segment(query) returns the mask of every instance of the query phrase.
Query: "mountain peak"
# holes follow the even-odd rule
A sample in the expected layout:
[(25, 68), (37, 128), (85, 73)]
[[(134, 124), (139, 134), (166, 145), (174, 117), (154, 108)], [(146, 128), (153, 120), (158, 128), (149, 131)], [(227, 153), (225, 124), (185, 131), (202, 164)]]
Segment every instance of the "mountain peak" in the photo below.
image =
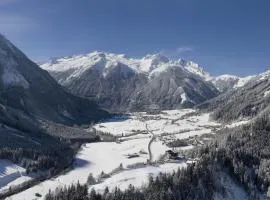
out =
[(147, 73), (151, 72), (157, 68), (161, 64), (165, 64), (170, 62), (170, 60), (165, 56), (159, 53), (157, 54), (149, 54), (142, 58), (140, 64), (140, 70)]
[[(191, 106), (215, 96), (219, 93), (212, 84), (205, 81), (207, 73), (194, 62), (187, 61), (181, 64), (177, 61), (172, 60), (161, 54), (147, 55), (141, 59), (135, 58), (130, 58), (124, 55), (99, 52), (92, 52), (92, 53), (65, 59), (66, 58), (59, 59), (57, 64), (53, 65), (49, 63), (40, 66), (49, 71), (55, 78), (61, 84), (77, 95), (87, 97), (97, 97), (97, 100), (103, 108), (121, 110), (127, 111), (139, 107), (155, 103), (164, 108), (169, 109), (184, 106)], [(164, 101), (171, 101), (167, 106)], [(164, 96), (168, 96), (168, 99), (163, 99)], [(200, 91), (199, 95), (194, 91)]]
[(169, 62), (169, 59), (167, 57), (160, 53), (156, 53), (158, 54), (147, 54), (144, 58), (143, 56), (142, 60), (152, 60), (154, 62), (158, 62), (156, 63), (160, 62), (167, 63)]
[(200, 65), (192, 61), (188, 61), (183, 59), (179, 59), (178, 62), (180, 64), (187, 70), (190, 72), (195, 74), (201, 77), (207, 81), (211, 80), (212, 78), (209, 73), (205, 71), (203, 67), (199, 66)]
[(0, 76), (0, 80), (1, 78), (5, 87), (10, 86), (19, 86), (25, 88), (25, 89), (29, 87), (29, 83), (28, 82), (22, 74), (20, 73), (18, 68), (21, 66), (19, 64), (16, 58), (21, 56), (21, 52), (7, 40), (4, 36), (0, 34), (0, 72), (1, 70)]

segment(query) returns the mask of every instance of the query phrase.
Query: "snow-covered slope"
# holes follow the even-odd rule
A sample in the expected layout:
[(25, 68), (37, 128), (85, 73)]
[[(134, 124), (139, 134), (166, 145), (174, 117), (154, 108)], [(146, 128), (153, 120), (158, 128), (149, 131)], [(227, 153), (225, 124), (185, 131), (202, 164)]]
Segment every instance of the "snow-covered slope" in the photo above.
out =
[(181, 58), (178, 62), (182, 64), (186, 69), (192, 73), (193, 73), (200, 76), (201, 77), (205, 80), (207, 81), (211, 81), (213, 78), (210, 74), (203, 69), (204, 68), (198, 65), (199, 64), (192, 62), (194, 61), (187, 61), (182, 59)]
[(142, 110), (150, 105), (155, 105), (161, 108), (166, 109), (181, 107), (189, 107), (202, 102), (208, 99), (217, 96), (218, 92), (211, 82), (207, 82), (211, 78), (209, 74), (203, 71), (203, 69), (193, 62), (181, 60), (176, 61), (170, 60), (166, 57), (160, 54), (148, 55), (140, 59), (130, 58), (124, 55), (120, 55), (100, 52), (95, 52), (88, 54), (54, 59), (40, 66), (46, 70), (61, 84), (66, 87), (74, 94), (96, 100), (103, 108), (120, 111), (136, 109)]

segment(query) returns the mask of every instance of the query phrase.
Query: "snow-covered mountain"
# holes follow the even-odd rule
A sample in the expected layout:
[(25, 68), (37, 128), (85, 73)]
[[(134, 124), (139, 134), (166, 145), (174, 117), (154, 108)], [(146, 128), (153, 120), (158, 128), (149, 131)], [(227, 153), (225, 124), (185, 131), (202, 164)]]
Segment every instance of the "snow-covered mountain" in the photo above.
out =
[[(58, 58), (54, 58), (40, 65), (44, 69), (48, 71), (57, 72), (74, 71), (69, 78), (75, 77), (79, 77), (83, 72), (89, 69), (99, 70), (105, 78), (119, 63), (127, 66), (126, 70), (121, 71), (124, 73), (143, 73), (149, 76), (150, 78), (158, 74), (158, 72), (162, 72), (173, 66), (180, 67), (190, 72), (198, 75), (202, 77), (207, 80), (209, 80), (212, 78), (209, 73), (205, 72), (199, 65), (191, 61), (187, 61), (182, 59), (175, 61), (170, 60), (166, 57), (160, 54), (147, 55), (141, 59), (136, 59), (128, 57), (124, 54), (120, 54), (106, 53), (97, 51), (84, 55), (79, 55), (67, 57)], [(68, 79), (65, 80), (68, 81)]]
[(59, 83), (67, 88), (74, 94), (96, 100), (103, 108), (120, 111), (133, 110), (141, 110), (150, 105), (155, 105), (164, 109), (169, 109), (179, 107), (189, 107), (195, 105), (218, 95), (219, 93), (212, 83), (207, 80), (211, 79), (210, 75), (202, 70), (203, 69), (193, 62), (183, 60), (173, 61), (160, 54), (148, 55), (140, 59), (130, 58), (124, 55), (120, 55), (100, 52), (94, 52), (89, 54), (53, 59), (46, 63), (40, 66), (49, 72)]
[(233, 89), (238, 88), (243, 86), (253, 78), (256, 76), (239, 77), (234, 75), (225, 74), (220, 76), (214, 77), (211, 80), (215, 86), (216, 86), (219, 91), (224, 92)]

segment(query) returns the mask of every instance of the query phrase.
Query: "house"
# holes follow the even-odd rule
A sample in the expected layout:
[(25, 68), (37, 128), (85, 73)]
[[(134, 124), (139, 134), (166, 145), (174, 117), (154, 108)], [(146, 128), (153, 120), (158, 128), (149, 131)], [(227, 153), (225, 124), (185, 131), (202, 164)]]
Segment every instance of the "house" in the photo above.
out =
[(137, 158), (135, 157), (140, 157), (139, 154), (135, 153), (133, 154), (129, 154), (126, 156), (128, 159)]
[(178, 153), (171, 150), (167, 150), (166, 153), (166, 157), (170, 159), (178, 159)]
[(160, 109), (159, 105), (155, 104), (152, 104), (148, 106), (147, 109), (147, 114), (156, 115), (154, 114), (159, 114), (160, 113)]

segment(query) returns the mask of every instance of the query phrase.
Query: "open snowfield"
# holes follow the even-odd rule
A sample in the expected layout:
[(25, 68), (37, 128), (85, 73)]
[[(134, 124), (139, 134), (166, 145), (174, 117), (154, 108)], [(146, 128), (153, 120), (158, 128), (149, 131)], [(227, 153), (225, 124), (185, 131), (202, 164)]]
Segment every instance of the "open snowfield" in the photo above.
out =
[[(173, 163), (164, 160), (165, 151), (170, 149), (166, 144), (166, 142), (175, 140), (180, 138), (189, 140), (205, 134), (214, 134), (214, 128), (219, 125), (209, 121), (209, 114), (193, 115), (182, 117), (186, 114), (194, 112), (194, 110), (188, 109), (182, 110), (164, 111), (160, 114), (154, 115), (149, 115), (145, 113), (132, 113), (121, 118), (115, 118), (103, 123), (96, 124), (95, 127), (98, 131), (118, 136), (118, 142), (105, 142), (91, 143), (83, 145), (81, 151), (77, 154), (74, 169), (67, 173), (56, 178), (45, 181), (29, 189), (8, 198), (8, 200), (26, 200), (37, 199), (34, 194), (38, 193), (42, 195), (41, 200), (49, 190), (54, 191), (58, 186), (68, 185), (79, 182), (86, 183), (88, 175), (92, 173), (95, 178), (98, 178), (102, 171), (110, 175), (108, 179), (103, 179), (97, 185), (91, 186), (101, 192), (107, 186), (110, 188), (117, 186), (123, 189), (127, 188), (130, 183), (138, 187), (148, 183), (147, 182), (149, 175), (156, 175), (161, 172), (169, 173), (179, 168), (187, 166), (184, 159)], [(181, 147), (181, 150), (187, 150), (194, 147), (191, 143), (189, 146)], [(111, 173), (122, 164), (123, 168), (115, 173)], [(157, 164), (154, 164), (158, 161), (161, 161)]]
[(219, 177), (218, 176), (219, 180), (218, 181), (223, 185), (226, 192), (226, 196), (224, 196), (219, 193), (216, 193), (215, 191), (213, 198), (215, 200), (236, 200), (249, 199), (247, 194), (243, 187), (239, 186), (239, 184), (236, 184), (234, 180), (227, 174), (223, 172), (222, 171)]
[(136, 115), (132, 116), (123, 116), (123, 118), (121, 118), (113, 119), (107, 122), (98, 124), (94, 126), (95, 129), (102, 132), (109, 133), (113, 135), (120, 135), (118, 136), (125, 135), (129, 135), (137, 131), (141, 131), (145, 130), (145, 124), (141, 121), (140, 121)]
[(181, 110), (172, 110), (162, 111), (161, 114), (153, 115), (146, 114), (145, 112), (136, 113), (132, 113), (126, 116), (126, 121), (124, 116), (120, 119), (111, 120), (107, 122), (103, 122), (95, 125), (94, 128), (98, 131), (118, 136), (136, 134), (136, 131), (146, 131), (146, 123), (149, 129), (157, 135), (165, 133), (177, 133), (181, 132), (185, 130), (198, 130), (196, 129), (205, 130), (204, 126), (215, 126), (219, 125), (215, 122), (209, 121), (209, 115), (208, 113), (195, 116), (188, 117), (183, 119), (180, 118), (187, 114), (195, 111), (191, 109), (183, 109)]

